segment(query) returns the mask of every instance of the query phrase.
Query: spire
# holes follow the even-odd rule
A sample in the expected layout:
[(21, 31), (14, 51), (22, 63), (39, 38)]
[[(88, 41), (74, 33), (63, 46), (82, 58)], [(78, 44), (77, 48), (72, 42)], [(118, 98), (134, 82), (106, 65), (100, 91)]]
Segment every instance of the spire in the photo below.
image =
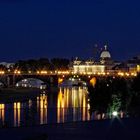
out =
[(107, 45), (104, 46), (106, 52), (107, 49)]

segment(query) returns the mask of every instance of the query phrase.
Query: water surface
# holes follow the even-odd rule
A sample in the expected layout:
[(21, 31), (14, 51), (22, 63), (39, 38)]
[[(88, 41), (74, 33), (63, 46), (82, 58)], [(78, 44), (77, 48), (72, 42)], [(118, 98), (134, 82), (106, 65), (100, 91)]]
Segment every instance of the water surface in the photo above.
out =
[(90, 107), (88, 103), (88, 99), (87, 88), (85, 87), (65, 87), (63, 88), (59, 88), (58, 91), (48, 91), (45, 93), (41, 93), (38, 95), (34, 95), (30, 97), (25, 97), (21, 99), (14, 101), (1, 101), (0, 106), (0, 126), (3, 127), (10, 127), (27, 126), (38, 125), (42, 124), (57, 123), (61, 123), (77, 121), (81, 121), (90, 120), (89, 109)]

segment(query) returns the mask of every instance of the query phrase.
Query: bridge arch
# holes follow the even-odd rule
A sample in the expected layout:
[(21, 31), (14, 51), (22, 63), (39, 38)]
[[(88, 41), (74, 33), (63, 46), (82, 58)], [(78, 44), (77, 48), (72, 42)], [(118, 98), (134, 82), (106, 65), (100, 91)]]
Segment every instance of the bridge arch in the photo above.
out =
[(23, 79), (22, 79), (17, 82), (16, 81), (16, 86), (19, 87), (29, 87), (40, 88), (40, 87), (44, 82), (45, 84), (45, 82), (37, 78), (25, 78)]
[(15, 86), (16, 84), (17, 83), (22, 80), (30, 78), (37, 79), (42, 81), (48, 85), (55, 84), (53, 85), (57, 85), (58, 81), (58, 79), (57, 75), (51, 75), (53, 76), (47, 75), (13, 75), (12, 80), (13, 78), (12, 82), (13, 80), (13, 84), (11, 85)]
[(7, 86), (6, 85), (6, 83), (4, 83), (4, 82), (0, 80), (0, 88), (3, 87)]

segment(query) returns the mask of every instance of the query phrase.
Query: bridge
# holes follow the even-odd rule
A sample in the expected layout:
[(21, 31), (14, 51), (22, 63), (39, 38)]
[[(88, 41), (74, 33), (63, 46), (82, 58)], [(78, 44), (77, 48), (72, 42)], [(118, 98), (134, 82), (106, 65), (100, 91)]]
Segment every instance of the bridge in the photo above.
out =
[(50, 85), (58, 85), (58, 83), (67, 78), (72, 77), (77, 78), (77, 76), (83, 80), (87, 82), (88, 82), (94, 77), (99, 78), (112, 77), (122, 77), (129, 78), (129, 79), (134, 77), (137, 76), (137, 73), (130, 72), (132, 73), (124, 72), (112, 72), (94, 73), (74, 73), (70, 71), (43, 71), (45, 70), (40, 71), (32, 72), (33, 71), (23, 72), (19, 70), (14, 70), (16, 71), (10, 72), (0, 71), (0, 82), (2, 82), (5, 86), (10, 87), (10, 86), (14, 86), (20, 81), (24, 79), (31, 78), (39, 79), (40, 80)]

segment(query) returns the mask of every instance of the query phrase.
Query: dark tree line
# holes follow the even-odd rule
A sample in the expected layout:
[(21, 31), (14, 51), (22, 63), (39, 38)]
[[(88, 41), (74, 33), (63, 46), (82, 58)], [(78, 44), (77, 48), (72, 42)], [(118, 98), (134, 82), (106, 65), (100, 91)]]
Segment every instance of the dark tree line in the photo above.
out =
[(139, 75), (135, 78), (134, 79), (131, 85), (131, 98), (128, 110), (132, 116), (140, 117), (140, 74), (137, 74)]
[(0, 70), (4, 70), (3, 71), (7, 70), (7, 69), (4, 65), (0, 65)]
[(29, 71), (45, 70), (67, 70), (70, 62), (68, 59), (62, 58), (55, 58), (48, 60), (50, 59), (45, 58), (41, 58), (36, 60), (35, 59), (25, 60), (21, 60), (15, 63), (14, 68), (16, 69), (20, 69), (20, 70), (25, 72), (31, 70)]
[(99, 114), (100, 114), (104, 113), (112, 115), (111, 114), (113, 111), (124, 112), (130, 115), (131, 116), (140, 116), (140, 73), (138, 76), (132, 79), (126, 79), (122, 77), (109, 77), (102, 79), (97, 79), (97, 81), (94, 87), (91, 84), (88, 88), (90, 101), (90, 106), (91, 106), (90, 110), (91, 112), (95, 112), (95, 111)]

